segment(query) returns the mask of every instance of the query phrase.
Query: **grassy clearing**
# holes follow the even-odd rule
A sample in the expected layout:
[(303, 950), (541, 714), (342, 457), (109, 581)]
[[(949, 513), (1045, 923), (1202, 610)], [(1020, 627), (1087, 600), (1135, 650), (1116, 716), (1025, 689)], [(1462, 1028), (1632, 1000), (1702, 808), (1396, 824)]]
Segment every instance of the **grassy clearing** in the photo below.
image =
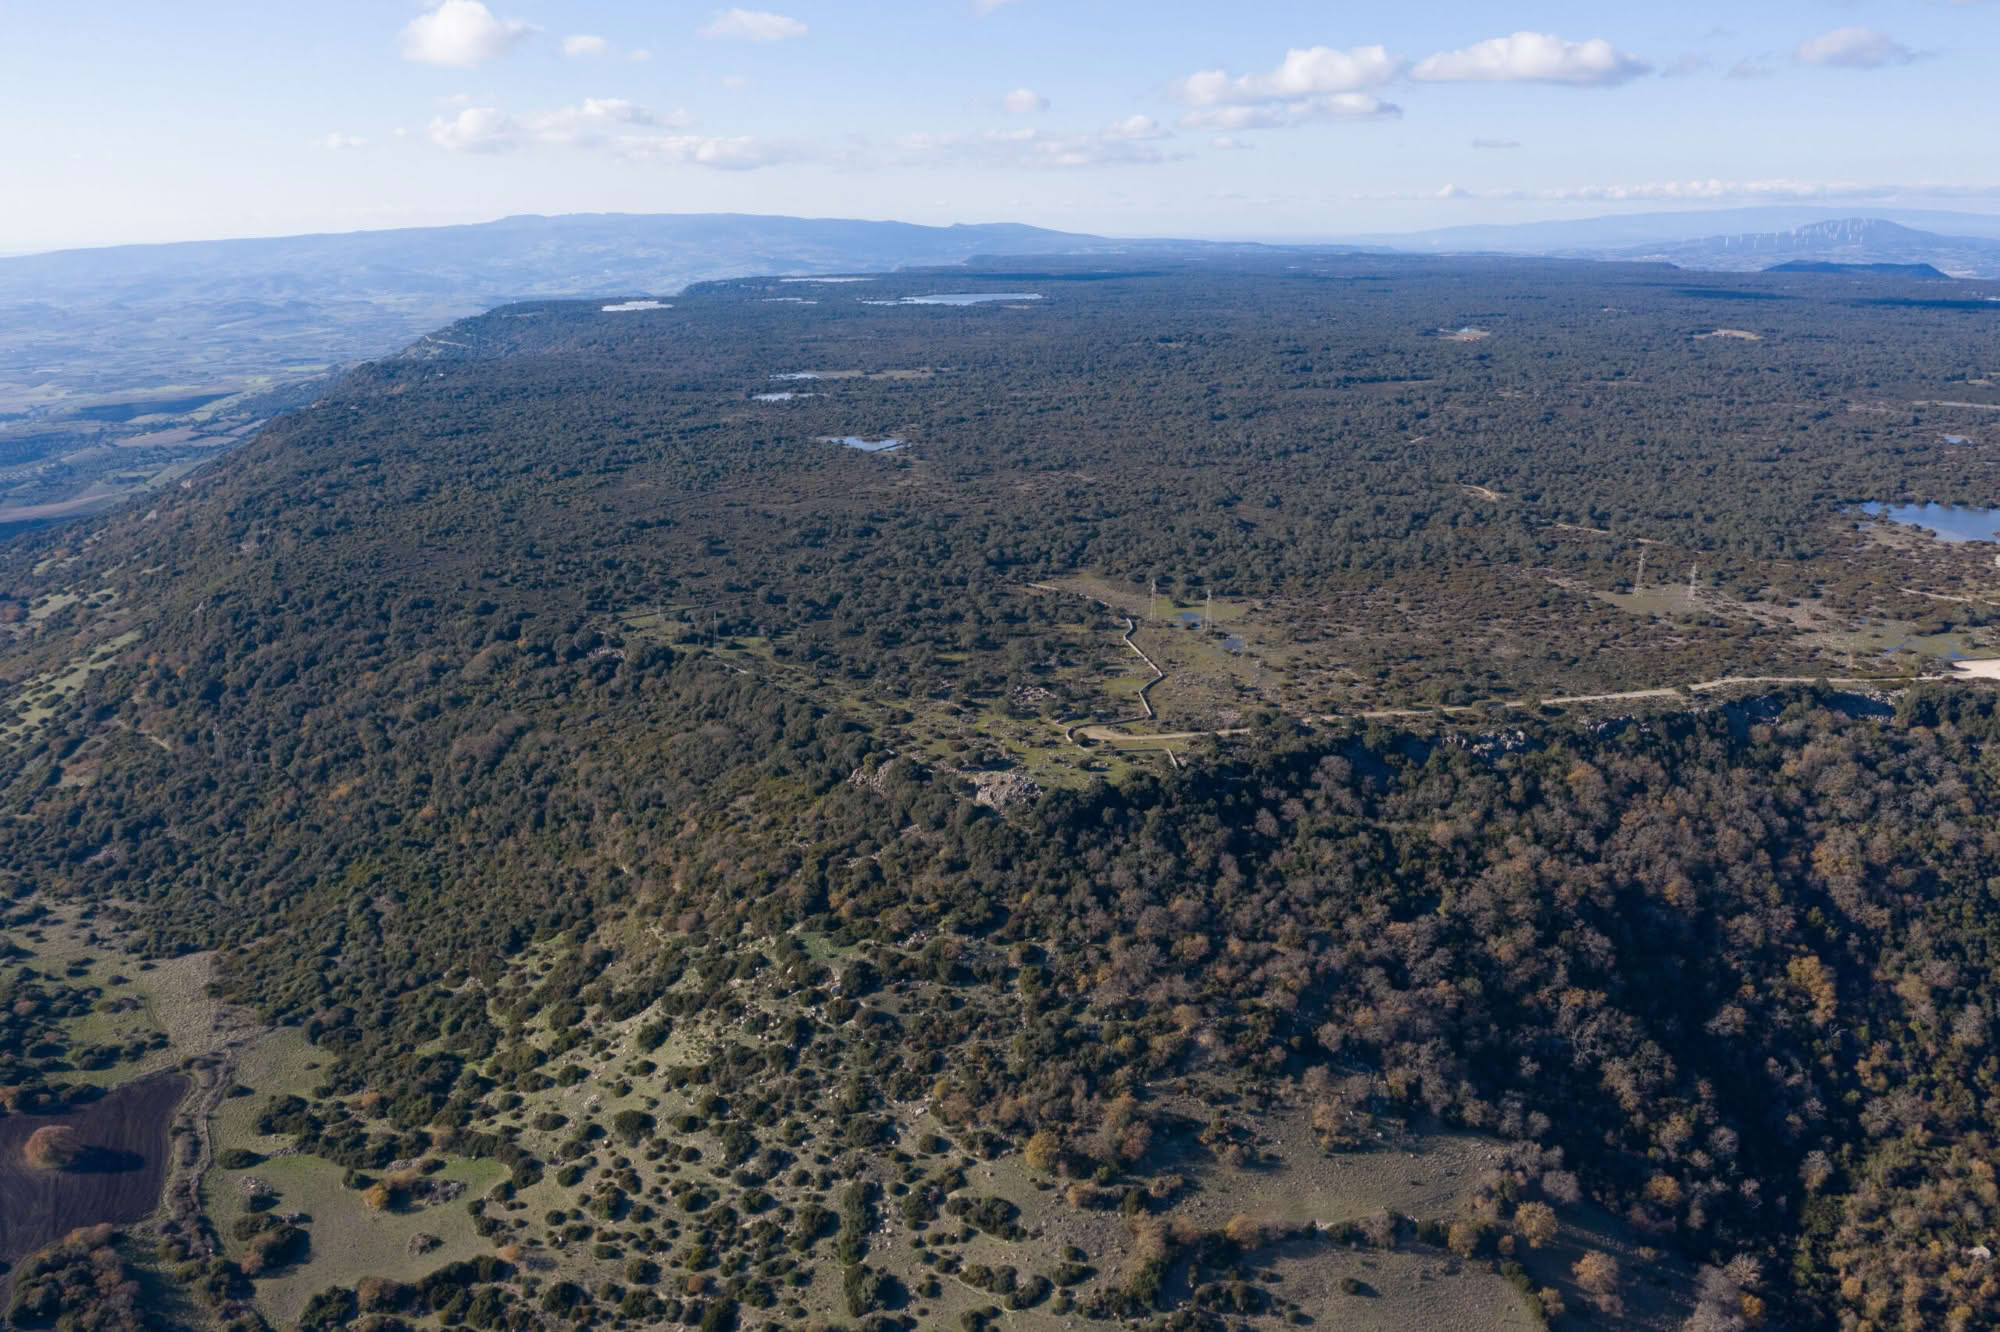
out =
[[(496, 1162), (447, 1159), (446, 1168), (431, 1178), (463, 1181), (467, 1195), (454, 1203), (380, 1213), (370, 1211), (360, 1192), (342, 1187), (342, 1168), (314, 1157), (295, 1155), (272, 1158), (247, 1171), (215, 1171), (215, 1185), (208, 1194), (213, 1216), (231, 1256), (240, 1258), (249, 1246), (230, 1237), (230, 1227), (245, 1214), (243, 1180), (253, 1176), (275, 1189), (279, 1213), (301, 1212), (309, 1217), (310, 1250), (306, 1260), (257, 1281), (257, 1303), (276, 1327), (292, 1325), (313, 1295), (333, 1284), (350, 1286), (371, 1275), (412, 1282), (447, 1262), (475, 1257), (491, 1249), (476, 1233), (465, 1202), (480, 1196), (506, 1175)], [(419, 1234), (434, 1236), (443, 1243), (432, 1251), (415, 1252), (411, 1241)]]
[(36, 925), (8, 936), (30, 954), (23, 964), (62, 978), (65, 984), (94, 987), (103, 992), (91, 1012), (61, 1024), (73, 1059), (91, 1047), (153, 1048), (98, 1068), (75, 1067), (59, 1074), (64, 1081), (110, 1087), (168, 1069), (214, 1047), (222, 1007), (207, 989), (213, 977), (213, 953), (202, 953), (143, 963), (125, 952), (118, 939), (87, 918), (83, 907), (65, 903)]
[(68, 699), (81, 689), (91, 674), (107, 668), (121, 651), (139, 640), (140, 634), (134, 631), (119, 635), (99, 644), (87, 653), (71, 659), (63, 670), (49, 672), (25, 682), (20, 691), (14, 721), (0, 728), (0, 740), (19, 740), (33, 733), (61, 708)]
[(1672, 619), (1708, 608), (1706, 599), (1691, 598), (1687, 586), (1683, 585), (1651, 585), (1622, 592), (1600, 591), (1595, 595), (1629, 614)]
[(1993, 655), (1999, 642), (1988, 629), (1942, 633), (1922, 633), (1921, 626), (1909, 621), (1882, 621), (1843, 631), (1823, 631), (1810, 637), (1828, 653), (1841, 657), (1852, 656), (1857, 667), (1879, 668), (1891, 664), (1887, 659), (1909, 654), (1935, 662)]
[(28, 616), (31, 623), (40, 623), (64, 609), (81, 601), (81, 594), (70, 592), (50, 593), (30, 604)]
[[(343, 1187), (343, 1168), (318, 1158), (300, 1154), (270, 1155), (288, 1149), (290, 1139), (258, 1135), (255, 1120), (271, 1097), (310, 1092), (322, 1058), (298, 1030), (289, 1028), (267, 1033), (242, 1052), (237, 1079), (257, 1094), (226, 1099), (211, 1121), (219, 1158), (233, 1149), (246, 1149), (268, 1158), (243, 1171), (212, 1167), (202, 1184), (205, 1206), (231, 1257), (242, 1258), (250, 1245), (233, 1237), (234, 1224), (249, 1213), (244, 1181), (255, 1177), (277, 1193), (276, 1213), (304, 1213), (311, 1245), (306, 1260), (256, 1280), (256, 1303), (275, 1326), (291, 1326), (312, 1296), (332, 1284), (351, 1286), (368, 1275), (412, 1282), (445, 1263), (490, 1252), (491, 1246), (476, 1234), (466, 1203), (482, 1196), (507, 1174), (497, 1162), (445, 1156), (445, 1168), (431, 1178), (463, 1182), (465, 1194), (455, 1202), (380, 1213), (370, 1211), (360, 1192)], [(421, 1233), (437, 1237), (443, 1244), (428, 1252), (412, 1252), (411, 1239)]]

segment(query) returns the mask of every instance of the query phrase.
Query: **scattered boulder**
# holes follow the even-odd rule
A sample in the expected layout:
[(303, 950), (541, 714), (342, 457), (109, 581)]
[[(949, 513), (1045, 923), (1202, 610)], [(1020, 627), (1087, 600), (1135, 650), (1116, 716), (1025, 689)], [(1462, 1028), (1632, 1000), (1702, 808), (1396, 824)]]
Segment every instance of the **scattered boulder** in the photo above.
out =
[(979, 772), (968, 775), (978, 789), (973, 802), (1001, 811), (1031, 802), (1040, 796), (1042, 789), (1037, 783), (1017, 773), (1007, 772)]

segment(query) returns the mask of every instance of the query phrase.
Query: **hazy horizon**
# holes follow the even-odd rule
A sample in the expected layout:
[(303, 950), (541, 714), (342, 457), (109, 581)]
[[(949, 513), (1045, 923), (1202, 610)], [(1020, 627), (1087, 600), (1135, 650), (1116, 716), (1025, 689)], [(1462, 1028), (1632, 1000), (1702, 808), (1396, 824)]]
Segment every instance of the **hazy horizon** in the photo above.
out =
[[(1866, 218), (1925, 212), (2000, 222), (2000, 209), (1906, 207), (1857, 204), (1845, 208), (1831, 204), (1767, 205), (1718, 204), (1712, 207), (1678, 209), (1636, 208), (1620, 211), (1576, 211), (1506, 220), (1469, 219), (1432, 226), (1413, 226), (1374, 232), (1354, 230), (1318, 233), (1260, 233), (1078, 232), (1113, 241), (1179, 240), (1270, 245), (1336, 245), (1384, 237), (1418, 237), (1442, 231), (1591, 223), (1656, 218), (1722, 217), (1749, 211), (1815, 211), (1843, 217)], [(433, 223), (320, 230), (192, 236), (158, 241), (122, 241), (18, 250), (0, 250), (0, 260), (82, 251), (137, 248), (158, 245), (193, 245), (380, 234), (404, 231), (487, 226), (519, 218), (560, 219), (595, 217), (677, 217), (732, 214), (759, 218), (932, 227), (1041, 226), (1005, 217), (971, 217), (950, 221), (920, 221), (908, 218), (720, 210), (657, 211), (601, 210), (504, 214)]]
[(0, 105), (17, 131), (9, 185), (36, 206), (0, 216), (0, 253), (459, 224), (517, 214), (722, 212), (899, 219), (927, 225), (994, 219), (1111, 236), (1293, 240), (1573, 218), (1599, 212), (1775, 204), (1987, 210), (2000, 207), (2000, 177), (1961, 147), (1966, 127), (1994, 119), (1994, 92), (1979, 73), (2000, 56), (2000, 6), (1788, 3), (1748, 10), (1704, 0), (1663, 13), (1552, 0), (1499, 13), (1461, 0), (1422, 8), (1363, 2), (1335, 15), (1298, 0), (1244, 7), (1106, 2), (1075, 13), (1038, 0), (896, 0), (861, 11), (819, 0), (768, 0), (776, 9), (642, 5), (633, 0), (359, 0), (339, 10), (115, 5), (117, 22), (82, 25), (64, 11), (14, 11), (0, 68)]

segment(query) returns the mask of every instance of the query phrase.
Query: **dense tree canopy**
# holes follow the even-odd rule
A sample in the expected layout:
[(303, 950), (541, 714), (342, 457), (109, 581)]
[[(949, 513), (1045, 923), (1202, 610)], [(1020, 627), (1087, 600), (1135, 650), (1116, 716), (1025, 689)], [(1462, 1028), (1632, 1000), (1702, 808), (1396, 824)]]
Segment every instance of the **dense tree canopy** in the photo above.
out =
[[(770, 1192), (805, 1166), (784, 1122), (827, 1124), (831, 1151), (889, 1160), (896, 1104), (924, 1099), (974, 1147), (1112, 1181), (1181, 1130), (1169, 1100), (1214, 1095), (1202, 1149), (1241, 1156), (1243, 1092), (1296, 1089), (1329, 1151), (1386, 1122), (1428, 1119), (1504, 1139), (1521, 1174), (1506, 1202), (1526, 1246), (1544, 1243), (1557, 1204), (1588, 1194), (1648, 1242), (1712, 1265), (1753, 1257), (1786, 1319), (1964, 1328), (2000, 1318), (2000, 1289), (1967, 1252), (1995, 1223), (1992, 886), (2000, 883), (1992, 694), (1939, 685), (1884, 699), (1812, 687), (1702, 710), (1445, 727), (1269, 716), (1170, 771), (1052, 792), (1000, 814), (932, 752), (829, 698), (917, 704), (1036, 679), (1115, 640), (1112, 616), (1020, 590), (1066, 574), (1310, 602), (1371, 672), (1482, 697), (1621, 682), (1662, 662), (1733, 667), (1807, 649), (1756, 629), (1623, 621), (1597, 599), (1644, 540), (1740, 595), (1941, 614), (1894, 568), (1853, 560), (1855, 500), (1996, 497), (1985, 453), (1943, 441), (1927, 402), (2000, 364), (2000, 307), (1795, 276), (1701, 281), (1663, 269), (1347, 259), (1283, 265), (896, 276), (781, 303), (773, 283), (720, 283), (640, 315), (560, 303), (510, 306), (356, 373), (231, 457), (133, 513), (19, 540), (0, 553), (8, 683), (65, 682), (47, 707), (16, 703), (0, 797), (0, 908), (21, 928), (51, 899), (84, 899), (158, 955), (215, 948), (227, 996), (307, 1035), (329, 1059), (313, 1095), (271, 1096), (259, 1124), (340, 1165), (386, 1209), (423, 1191), (407, 1164), (439, 1146), (505, 1163), (513, 1190), (551, 1176), (597, 1191), (552, 1236), (626, 1216), (641, 1187), (603, 1159), (715, 1132), (729, 1182), (679, 1188), (683, 1316), (721, 1326), (776, 1299), (762, 1265), (831, 1242), (855, 1318), (908, 1296), (865, 1259), (873, 1207), (1007, 1235), (1014, 1219), (953, 1181), (870, 1174), (799, 1206)], [(501, 1119), (628, 1025), (643, 1072), (688, 1101), (577, 1124), (548, 1112), (528, 1132)], [(96, 997), (38, 971), (0, 1014), (0, 1076), (55, 1095), (73, 1058), (50, 1033)], [(668, 1317), (641, 1249), (633, 1300), (552, 1280), (532, 1318)], [(531, 1314), (474, 1292), (516, 1271), (439, 1277), (420, 1297), (486, 1327)], [(948, 284), (1043, 293), (1024, 309), (876, 304)], [(750, 637), (824, 687), (810, 697), (710, 650)], [(416, 1308), (406, 1287), (316, 1300), (321, 1323)], [(1163, 1300), (1164, 1248), (1096, 1312), (1131, 1313)], [(1036, 1304), (1077, 1283), (984, 1272), (979, 1289)], [(29, 1285), (40, 1312), (96, 1250), (57, 1259)], [(1264, 1295), (1220, 1283), (1188, 1307), (1260, 1309)], [(692, 1059), (670, 1040), (678, 1022), (730, 1033)], [(1437, 616), (1428, 638), (1384, 631), (1415, 605)], [(871, 456), (823, 440), (857, 434), (909, 442)], [(1134, 1187), (1128, 1212), (1172, 1205)], [(480, 1234), (514, 1235), (496, 1204)]]

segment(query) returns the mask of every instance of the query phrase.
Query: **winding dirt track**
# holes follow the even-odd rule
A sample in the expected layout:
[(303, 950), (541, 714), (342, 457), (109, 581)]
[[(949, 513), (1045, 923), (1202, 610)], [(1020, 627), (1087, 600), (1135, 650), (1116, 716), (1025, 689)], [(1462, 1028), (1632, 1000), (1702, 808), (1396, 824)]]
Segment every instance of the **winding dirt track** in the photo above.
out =
[[(1125, 718), (1091, 727), (1081, 723), (1067, 728), (1065, 734), (1072, 744), (1078, 743), (1078, 733), (1104, 729), (1109, 726), (1126, 724), (1131, 722), (1156, 720), (1156, 714), (1147, 696), (1149, 691), (1166, 678), (1166, 674), (1132, 639), (1136, 626), (1130, 615), (1124, 615), (1126, 628), (1121, 640), (1153, 671), (1153, 678), (1140, 688), (1137, 695), (1144, 712), (1129, 718)], [(1116, 608), (1099, 601), (1115, 612)]]
[[(1963, 670), (1909, 677), (1731, 676), (1681, 685), (1594, 694), (1549, 696), (1535, 702), (1509, 701), (1507, 708), (1573, 705), (1678, 698), (1741, 686), (1808, 684), (1824, 679), (1828, 685), (1847, 687), (1898, 687), (1922, 681), (2000, 678), (2000, 662), (1963, 662)], [(1131, 734), (1117, 728), (1157, 718), (1147, 694), (1168, 676), (1132, 639), (1136, 629), (1132, 616), (1098, 597), (1087, 598), (1124, 617), (1126, 627), (1121, 639), (1155, 675), (1138, 691), (1143, 713), (1107, 722), (1074, 724), (1065, 730), (1066, 739), (1081, 748), (1093, 743), (1134, 748), (1162, 748), (1171, 743), (1250, 734), (1250, 727)], [(1485, 706), (1446, 706), (1434, 709), (1377, 709), (1345, 714), (1315, 714), (1301, 719), (1310, 722), (1330, 722), (1353, 716), (1363, 719), (1400, 719), (1439, 715), (1481, 713)], [(1027, 585), (1038, 590), (1088, 597), (1052, 584), (1034, 583)]]
[[(1859, 688), (1899, 688), (1922, 681), (2000, 679), (2000, 658), (1959, 662), (1953, 671), (1916, 676), (1876, 677), (1770, 676), (1728, 676), (1711, 680), (1619, 692), (1552, 696), (1533, 701), (1509, 700), (1503, 706), (1510, 709), (1682, 698), (1738, 686), (1809, 684), (1824, 679), (1828, 685)], [(1137, 628), (1132, 616), (1108, 601), (1049, 583), (1034, 582), (1024, 585), (1040, 591), (1085, 597), (1122, 618), (1126, 624), (1120, 639), (1154, 675), (1137, 692), (1142, 712), (1105, 722), (1076, 722), (1063, 730), (1066, 740), (1084, 750), (1097, 743), (1121, 748), (1162, 750), (1177, 769), (1181, 764), (1168, 745), (1212, 737), (1233, 737), (1252, 733), (1249, 727), (1143, 733), (1135, 734), (1118, 729), (1131, 724), (1158, 720), (1148, 694), (1168, 677), (1160, 665), (1132, 640)], [(1386, 720), (1486, 713), (1491, 704), (1414, 708), (1393, 708), (1304, 715), (1298, 719), (1317, 724), (1347, 719)], [(746, 677), (754, 673), (732, 663), (723, 663)]]
[[(1812, 676), (1732, 676), (1675, 687), (1661, 687), (1623, 692), (1547, 697), (1533, 704), (1511, 700), (1503, 706), (1518, 709), (1534, 706), (1554, 706), (1662, 699), (1679, 699), (1688, 694), (1708, 693), (1736, 686), (1811, 684), (1823, 679), (1829, 685), (1847, 687), (1898, 687), (1925, 681), (2000, 678), (1994, 674), (1972, 671), (1907, 677), (1835, 678)], [(1133, 734), (1114, 729), (1142, 717), (1108, 723), (1082, 724), (1069, 728), (1068, 735), (1074, 744), (1082, 740), (1131, 747), (1154, 747), (1170, 742), (1183, 742), (1208, 737), (1226, 737), (1250, 734), (1249, 728), (1237, 728)], [(1301, 720), (1323, 723), (1350, 718), (1373, 719), (1400, 719), (1453, 714), (1476, 714), (1484, 711), (1484, 705), (1443, 707), (1432, 709), (1386, 709), (1307, 715)]]

